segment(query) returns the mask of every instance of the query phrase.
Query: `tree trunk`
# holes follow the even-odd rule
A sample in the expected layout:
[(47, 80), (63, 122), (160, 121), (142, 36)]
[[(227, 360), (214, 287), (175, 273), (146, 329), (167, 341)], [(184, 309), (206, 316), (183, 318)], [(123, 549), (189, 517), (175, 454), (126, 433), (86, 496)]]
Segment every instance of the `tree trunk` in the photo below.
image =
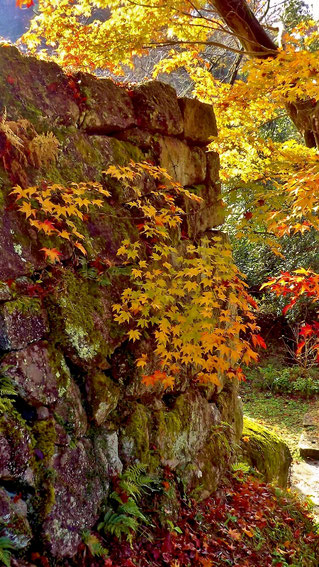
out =
[[(211, 0), (212, 4), (218, 13), (230, 29), (235, 34), (245, 50), (252, 57), (262, 58), (275, 57), (278, 48), (274, 42), (270, 37), (256, 18), (245, 0)], [(319, 102), (314, 101), (310, 100), (300, 100), (297, 104), (287, 103), (286, 107), (288, 114), (296, 126), (299, 132), (303, 134), (307, 147), (319, 147)]]
[(212, 0), (211, 3), (233, 33), (234, 32), (241, 43), (245, 51), (249, 53), (252, 57), (263, 58), (274, 57), (278, 48), (259, 22), (256, 18), (245, 0)]

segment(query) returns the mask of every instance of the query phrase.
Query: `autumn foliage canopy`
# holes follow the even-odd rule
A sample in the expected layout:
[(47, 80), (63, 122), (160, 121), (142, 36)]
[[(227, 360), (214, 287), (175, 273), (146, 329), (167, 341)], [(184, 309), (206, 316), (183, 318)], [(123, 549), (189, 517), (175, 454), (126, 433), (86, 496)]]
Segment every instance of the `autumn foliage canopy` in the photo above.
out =
[[(179, 0), (143, 2), (127, 0), (108, 0), (94, 1), (43, 0), (24, 40), (31, 51), (37, 51), (42, 57), (53, 58), (66, 68), (103, 69), (122, 78), (141, 56), (145, 57), (157, 47), (164, 53), (151, 68), (152, 77), (184, 70), (192, 85), (192, 95), (203, 101), (214, 105), (219, 131), (218, 138), (212, 139), (211, 148), (221, 155), (221, 178), (230, 197), (230, 213), (235, 212), (237, 237), (247, 236), (254, 241), (264, 240), (279, 256), (281, 236), (318, 230), (319, 185), (318, 124), (319, 87), (318, 28), (313, 21), (302, 22), (290, 32), (282, 35), (279, 46), (269, 37), (251, 11), (264, 3), (227, 1)], [(138, 193), (131, 203), (145, 217), (141, 229), (141, 242), (124, 242), (118, 253), (127, 261), (137, 263), (132, 272), (132, 285), (123, 292), (121, 303), (114, 306), (116, 320), (129, 326), (129, 338), (135, 341), (146, 327), (155, 327), (157, 351), (162, 366), (155, 376), (144, 376), (147, 384), (161, 378), (169, 388), (183, 365), (195, 364), (198, 380), (218, 382), (218, 371), (241, 377), (240, 363), (257, 357), (249, 344), (265, 346), (258, 334), (251, 310), (250, 300), (231, 261), (229, 248), (218, 240), (202, 242), (197, 248), (190, 244), (182, 261), (171, 241), (171, 235), (180, 223), (183, 211), (177, 208), (175, 194), (183, 190), (166, 179), (170, 190), (162, 189), (160, 207), (156, 209), (151, 199), (143, 204)], [(39, 230), (59, 230), (62, 238), (71, 239), (76, 247), (85, 254), (85, 243), (72, 224), (70, 205), (75, 215), (82, 214), (88, 204), (82, 185), (72, 187), (67, 195), (59, 188), (48, 187), (41, 205), (38, 189), (33, 188), (37, 206), (32, 210), (28, 194), (14, 190), (22, 211)], [(292, 273), (283, 273), (265, 285), (274, 292), (288, 298), (285, 313), (303, 297), (319, 302), (319, 276), (305, 265)], [(241, 73), (234, 73), (229, 81), (220, 80), (212, 73), (211, 52), (225, 48), (231, 53)], [(319, 360), (319, 323), (315, 321), (302, 327), (298, 351), (300, 356), (308, 336), (318, 337), (317, 347)], [(291, 134), (276, 139), (268, 134), (267, 125), (284, 120)], [(131, 172), (117, 169), (107, 173), (129, 184)], [(146, 263), (143, 255), (143, 239), (156, 241)], [(61, 191), (62, 201), (59, 210), (49, 202), (54, 189)], [(59, 260), (58, 252), (43, 250), (50, 260)], [(55, 220), (64, 217), (63, 229), (58, 229)], [(221, 310), (221, 318), (216, 326), (215, 309)], [(96, 194), (101, 190), (96, 184), (87, 189)], [(102, 10), (104, 17), (94, 17), (97, 9)], [(132, 166), (134, 175), (140, 175), (138, 168)], [(18, 6), (32, 3), (20, 0)], [(232, 315), (232, 308), (237, 308), (237, 316)], [(140, 359), (139, 363), (142, 367), (147, 360)], [(156, 177), (156, 170), (147, 172)]]

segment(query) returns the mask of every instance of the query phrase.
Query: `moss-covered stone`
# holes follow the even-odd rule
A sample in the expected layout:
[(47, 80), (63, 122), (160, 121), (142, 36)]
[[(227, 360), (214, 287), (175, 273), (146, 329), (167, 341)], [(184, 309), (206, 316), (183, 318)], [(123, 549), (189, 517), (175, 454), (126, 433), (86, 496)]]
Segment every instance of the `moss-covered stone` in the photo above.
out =
[(147, 466), (151, 473), (157, 470), (160, 464), (160, 459), (155, 446), (152, 442), (153, 418), (151, 410), (141, 404), (137, 403), (133, 405), (133, 410), (130, 416), (127, 426), (123, 428), (120, 443), (120, 456), (122, 461), (126, 464), (128, 464), (136, 459)]
[(105, 374), (100, 371), (89, 376), (86, 382), (86, 386), (88, 397), (88, 402), (91, 408), (92, 414), (95, 421), (98, 426), (105, 422), (110, 414), (117, 406), (120, 395), (120, 388)]
[(161, 411), (157, 412), (156, 417), (158, 424), (156, 435), (156, 444), (163, 464), (168, 465), (173, 468), (179, 465), (185, 464), (194, 460), (196, 454), (205, 444), (209, 436), (210, 430), (214, 423), (213, 415), (209, 403), (196, 392), (190, 392), (178, 396), (172, 410), (168, 411)]
[[(1, 47), (0, 58), (0, 73), (1, 103), (8, 111), (9, 118), (13, 119), (20, 118), (27, 118), (44, 130), (54, 124), (75, 124), (79, 116), (79, 108), (72, 94), (68, 77), (62, 73), (59, 67), (53, 62), (48, 63), (37, 59), (23, 56), (14, 46)], [(6, 80), (10, 75), (10, 81)]]
[(221, 416), (221, 421), (230, 425), (232, 436), (235, 442), (239, 442), (242, 434), (243, 422), (243, 416), (242, 403), (241, 399), (238, 395), (238, 382), (235, 378), (231, 380), (226, 380), (222, 391), (218, 393), (216, 400), (216, 404)]
[(54, 319), (55, 335), (56, 340), (62, 348), (74, 361), (84, 365), (103, 360), (113, 352), (115, 347), (121, 342), (121, 333), (115, 338), (110, 335), (114, 324), (112, 318), (112, 294), (108, 294), (102, 291), (98, 284), (78, 277), (72, 270), (65, 270), (62, 279), (60, 289), (51, 300), (50, 317)]
[(39, 462), (46, 466), (50, 465), (55, 451), (56, 433), (55, 426), (55, 422), (53, 418), (41, 421), (37, 421), (33, 426), (32, 431), (34, 438), (34, 443), (37, 450), (41, 452), (38, 458)]
[(241, 446), (244, 460), (250, 465), (256, 468), (264, 477), (266, 482), (273, 482), (284, 488), (287, 484), (289, 470), (292, 459), (289, 448), (284, 441), (273, 432), (252, 419), (244, 416), (244, 425)]

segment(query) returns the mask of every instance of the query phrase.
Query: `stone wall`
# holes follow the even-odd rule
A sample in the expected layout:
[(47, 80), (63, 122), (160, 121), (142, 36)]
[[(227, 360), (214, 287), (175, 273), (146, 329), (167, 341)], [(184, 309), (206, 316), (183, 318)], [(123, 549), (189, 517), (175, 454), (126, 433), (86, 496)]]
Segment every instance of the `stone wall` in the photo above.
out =
[[(23, 57), (13, 46), (0, 49), (0, 104), (4, 118), (0, 130), (0, 329), (1, 371), (12, 380), (16, 393), (11, 410), (2, 411), (0, 420), (0, 534), (8, 535), (22, 551), (30, 546), (43, 548), (64, 566), (76, 553), (84, 530), (94, 527), (107, 496), (110, 478), (121, 473), (124, 467), (138, 460), (160, 477), (162, 468), (169, 467), (188, 492), (202, 498), (214, 491), (232, 458), (233, 448), (241, 433), (242, 421), (235, 383), (226, 383), (223, 387), (191, 388), (187, 380), (177, 383), (173, 391), (166, 392), (158, 386), (145, 388), (133, 360), (146, 350), (152, 353), (152, 340), (132, 344), (128, 342), (123, 331), (112, 319), (112, 305), (125, 285), (125, 276), (116, 253), (122, 239), (136, 231), (123, 204), (127, 196), (116, 190), (97, 213), (89, 215), (84, 227), (88, 251), (87, 261), (97, 259), (110, 267), (108, 273), (109, 285), (102, 286), (87, 274), (68, 246), (63, 247), (62, 266), (49, 271), (39, 249), (56, 245), (52, 236), (39, 236), (17, 211), (9, 191), (16, 182), (25, 187), (46, 180), (64, 184), (86, 180), (103, 181), (103, 170), (109, 165), (149, 159), (165, 168), (176, 180), (200, 194), (205, 200), (189, 212), (183, 231), (191, 239), (224, 222), (218, 175), (218, 156), (206, 150), (209, 137), (217, 134), (214, 114), (211, 107), (189, 99), (178, 99), (172, 87), (158, 82), (151, 82), (128, 91), (107, 80), (80, 73), (74, 76), (64, 75), (57, 65)], [(30, 148), (35, 135), (52, 131), (60, 143), (57, 161), (38, 160)], [(4, 123), (24, 142), (24, 151), (13, 145)]]

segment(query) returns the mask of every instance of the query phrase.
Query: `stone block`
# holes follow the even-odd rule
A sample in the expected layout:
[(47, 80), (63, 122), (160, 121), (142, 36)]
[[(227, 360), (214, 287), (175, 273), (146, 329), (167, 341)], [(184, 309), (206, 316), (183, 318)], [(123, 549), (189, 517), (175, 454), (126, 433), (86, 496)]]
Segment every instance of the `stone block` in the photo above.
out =
[(199, 145), (206, 145), (210, 142), (210, 138), (217, 135), (217, 128), (215, 114), (212, 105), (206, 104), (201, 102), (196, 99), (184, 98), (180, 98), (178, 101), (182, 112), (184, 124), (184, 138), (193, 143)]
[(213, 186), (199, 185), (192, 188), (196, 194), (200, 196), (203, 200), (199, 202), (191, 201), (188, 199), (184, 199), (184, 208), (187, 214), (185, 221), (187, 225), (187, 233), (191, 239), (197, 238), (201, 234), (208, 230), (219, 226), (223, 224), (225, 217), (225, 209), (222, 201), (220, 198), (220, 186)]
[(7, 481), (21, 481), (33, 486), (34, 482), (33, 474), (31, 469), (32, 455), (32, 445), (30, 433), (22, 419), (20, 421), (15, 415), (9, 416), (5, 414), (0, 417), (0, 479)]
[(131, 93), (132, 100), (137, 120), (137, 124), (141, 129), (145, 129), (152, 132), (157, 132), (172, 136), (180, 135), (183, 131), (183, 120), (176, 93), (172, 86), (156, 81), (152, 81), (137, 87)]
[(318, 429), (311, 427), (307, 427), (303, 432), (300, 439), (299, 444), (299, 448), (300, 456), (304, 458), (319, 460), (319, 433)]
[(90, 133), (107, 134), (120, 131), (132, 127), (135, 123), (135, 116), (132, 102), (129, 96), (125, 90), (117, 85), (110, 79), (98, 79), (90, 74), (78, 73), (76, 76), (76, 83), (77, 87), (85, 98), (85, 108), (81, 119), (80, 126)]
[(120, 140), (127, 141), (136, 146), (144, 151), (148, 151), (149, 149), (153, 147), (154, 141), (156, 141), (157, 135), (147, 130), (136, 127), (125, 130), (117, 136)]
[(60, 398), (54, 409), (55, 416), (59, 423), (67, 434), (77, 438), (83, 437), (87, 430), (87, 417), (82, 404), (80, 389), (71, 377), (70, 375), (62, 392), (60, 389)]
[(0, 58), (0, 82), (1, 88), (0, 107), (7, 109), (9, 119), (27, 118), (42, 129), (50, 129), (54, 126), (76, 124), (80, 114), (76, 93), (69, 77), (63, 73), (60, 67), (52, 62), (45, 62), (35, 58), (27, 58), (13, 46), (1, 47)]
[(59, 364), (52, 360), (47, 345), (43, 342), (37, 342), (24, 349), (7, 354), (3, 359), (1, 366), (2, 370), (12, 381), (18, 394), (29, 404), (37, 407), (53, 405), (58, 400), (59, 394), (59, 384), (61, 383), (63, 370), (60, 362)]
[(173, 138), (167, 137), (160, 137), (158, 142), (159, 154), (159, 160), (160, 166), (166, 170), (172, 178), (183, 186), (189, 186), (203, 183), (206, 177), (206, 157), (205, 153), (201, 148), (197, 147), (190, 148), (187, 144), (179, 140)]
[(206, 179), (207, 185), (215, 185), (219, 183), (220, 158), (218, 153), (213, 151), (208, 151), (207, 153), (206, 151), (207, 167), (207, 177)]
[(58, 448), (52, 463), (52, 468), (55, 473), (53, 482), (54, 502), (47, 514), (42, 525), (42, 534), (46, 541), (49, 550), (53, 557), (60, 558), (74, 557), (82, 540), (82, 534), (84, 530), (90, 530), (96, 522), (99, 516), (100, 508), (103, 499), (107, 493), (108, 487), (108, 479), (102, 477), (97, 470), (93, 447), (89, 439), (78, 442), (75, 448), (68, 447)]
[(16, 550), (21, 550), (27, 547), (31, 541), (32, 535), (31, 529), (27, 517), (27, 505), (25, 501), (18, 497), (17, 499), (11, 497), (11, 493), (0, 487), (0, 517), (1, 535), (7, 537), (12, 543)]
[(46, 313), (40, 304), (39, 300), (27, 297), (20, 297), (19, 299), (3, 304), (0, 309), (0, 348), (3, 350), (11, 350), (22, 349), (31, 343), (39, 340), (45, 336), (49, 330)]
[(120, 395), (120, 388), (107, 376), (101, 372), (90, 375), (87, 379), (86, 386), (88, 401), (95, 423), (99, 426), (105, 422), (110, 414), (117, 406)]
[(94, 447), (97, 461), (100, 467), (102, 466), (104, 470), (104, 474), (111, 477), (116, 476), (121, 474), (123, 469), (123, 465), (119, 457), (118, 435), (116, 431), (106, 431), (102, 432), (94, 438)]

